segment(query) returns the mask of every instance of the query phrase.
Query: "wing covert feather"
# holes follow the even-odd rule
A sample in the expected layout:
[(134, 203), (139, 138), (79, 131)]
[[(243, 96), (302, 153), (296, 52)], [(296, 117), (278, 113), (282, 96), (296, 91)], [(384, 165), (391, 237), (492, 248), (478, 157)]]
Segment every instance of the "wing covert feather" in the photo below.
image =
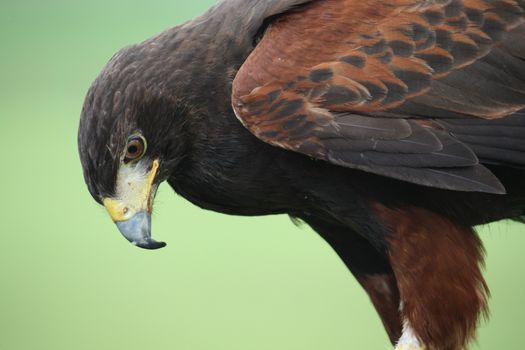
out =
[(504, 189), (499, 180), (480, 164), (475, 151), (448, 131), (446, 123), (433, 123), (434, 118), (473, 118), (494, 119), (504, 117), (525, 108), (525, 0), (394, 0), (386, 1), (326, 0), (310, 2), (279, 17), (271, 24), (257, 46), (238, 72), (233, 84), (232, 103), (237, 116), (252, 133), (265, 142), (337, 164), (424, 185), (457, 190), (503, 193)]

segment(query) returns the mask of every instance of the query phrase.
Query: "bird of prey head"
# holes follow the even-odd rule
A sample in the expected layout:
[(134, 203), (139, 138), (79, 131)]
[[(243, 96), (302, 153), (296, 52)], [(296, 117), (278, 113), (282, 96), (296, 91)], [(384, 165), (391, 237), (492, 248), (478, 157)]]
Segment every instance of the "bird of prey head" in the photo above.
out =
[(164, 247), (164, 243), (151, 239), (151, 216), (153, 201), (158, 185), (169, 176), (183, 156), (189, 135), (181, 130), (185, 111), (182, 101), (176, 99), (177, 83), (173, 85), (158, 83), (159, 73), (165, 72), (175, 79), (182, 79), (185, 75), (167, 71), (167, 63), (157, 63), (152, 59), (155, 54), (148, 45), (126, 48), (114, 56), (89, 90), (82, 113), (78, 138), (80, 154), (86, 182), (93, 198), (104, 205), (121, 232), (130, 242), (142, 248), (153, 249)]
[(151, 239), (151, 216), (153, 201), (158, 185), (177, 171), (177, 166), (191, 150), (201, 147), (211, 138), (215, 137), (206, 125), (209, 117), (219, 120), (226, 115), (233, 116), (230, 99), (231, 80), (235, 72), (253, 47), (253, 41), (266, 18), (289, 8), (301, 0), (260, 2), (252, 8), (238, 6), (236, 1), (225, 2), (211, 9), (204, 15), (184, 25), (170, 29), (142, 43), (122, 49), (111, 59), (92, 85), (87, 94), (81, 116), (78, 137), (79, 152), (87, 185), (91, 194), (96, 201), (104, 205), (121, 232), (130, 242), (142, 248), (155, 249), (162, 247), (166, 244)]

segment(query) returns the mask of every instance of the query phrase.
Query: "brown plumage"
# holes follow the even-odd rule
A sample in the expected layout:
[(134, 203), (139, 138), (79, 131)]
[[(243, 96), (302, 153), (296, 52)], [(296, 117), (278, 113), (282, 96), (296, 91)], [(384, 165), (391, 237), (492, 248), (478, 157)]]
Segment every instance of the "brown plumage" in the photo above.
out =
[[(150, 223), (151, 205), (157, 186), (165, 180), (182, 196), (204, 208), (237, 215), (263, 215), (285, 213), (310, 225), (336, 252), (369, 295), (393, 344), (399, 341), (399, 349), (462, 350), (474, 337), (478, 319), (487, 313), (488, 289), (482, 277), (483, 249), (473, 226), (508, 218), (524, 221), (525, 211), (525, 0), (226, 0), (216, 5), (201, 17), (124, 50), (115, 55), (88, 92), (79, 129), (79, 147), (86, 181), (94, 198), (105, 205), (126, 238), (142, 248), (155, 249), (165, 245), (151, 239)], [(138, 153), (137, 144), (143, 152), (131, 161), (126, 155)]]
[[(485, 125), (485, 135), (491, 123), (475, 122), (476, 118), (489, 120), (505, 117), (525, 107), (525, 81), (516, 77), (502, 62), (493, 62), (519, 41), (522, 48), (525, 36), (525, 4), (521, 1), (446, 0), (442, 1), (390, 1), (327, 0), (315, 1), (289, 12), (272, 23), (235, 78), (232, 97), (233, 107), (244, 125), (259, 138), (271, 144), (347, 167), (360, 169), (420, 184), (449, 189), (500, 193), (504, 191), (498, 180), (478, 161), (484, 152), (474, 153), (468, 142), (480, 149), (479, 127)], [(389, 256), (404, 304), (402, 312), (424, 344), (433, 349), (460, 349), (472, 338), (480, 314), (486, 312), (487, 289), (480, 272), (482, 256), (480, 243), (470, 228), (459, 226), (440, 216), (415, 207), (397, 211), (375, 204), (376, 215), (393, 231), (389, 243)], [(525, 158), (520, 154), (511, 161), (525, 166)], [(464, 136), (465, 143), (450, 133), (456, 131)], [(378, 306), (383, 319), (389, 315)], [(525, 52), (520, 50), (518, 58), (525, 59)], [(463, 314), (462, 318), (449, 317), (455, 313)], [(495, 69), (492, 77), (487, 75), (488, 69)], [(443, 304), (437, 301), (442, 297), (448, 299)], [(372, 300), (377, 299), (377, 293), (371, 293)], [(445, 283), (441, 276), (449, 276)], [(443, 120), (438, 117), (458, 118)]]
[[(405, 320), (409, 320), (415, 332), (426, 346), (432, 349), (462, 349), (468, 340), (472, 340), (480, 315), (487, 315), (487, 304), (488, 288), (482, 276), (481, 269), (483, 262), (483, 249), (480, 241), (472, 229), (463, 227), (431, 212), (418, 208), (391, 209), (375, 204), (374, 209), (377, 214), (393, 232), (389, 240), (389, 257), (397, 280), (397, 284), (404, 301), (400, 314)], [(462, 317), (454, 317), (458, 313)]]
[[(353, 1), (328, 0), (312, 2), (281, 17), (271, 24), (260, 42), (238, 72), (234, 82), (232, 98), (235, 111), (246, 127), (261, 139), (269, 143), (341, 165), (356, 168), (421, 184), (453, 189), (502, 192), (503, 188), (494, 177), (479, 164), (475, 154), (462, 144), (450, 138), (447, 132), (452, 130), (440, 123), (427, 123), (424, 119), (445, 116), (450, 117), (496, 119), (525, 108), (525, 82), (515, 80), (511, 86), (497, 86), (497, 81), (488, 80), (484, 72), (501, 48), (512, 45), (516, 35), (525, 34), (525, 17), (522, 3), (515, 1)], [(491, 64), (497, 71), (499, 81), (513, 80), (513, 73), (504, 67)], [(422, 167), (439, 168), (434, 174), (422, 171)], [(516, 162), (523, 164), (525, 160), (521, 157)], [(454, 177), (459, 181), (447, 181)], [(498, 88), (503, 91), (489, 91)]]

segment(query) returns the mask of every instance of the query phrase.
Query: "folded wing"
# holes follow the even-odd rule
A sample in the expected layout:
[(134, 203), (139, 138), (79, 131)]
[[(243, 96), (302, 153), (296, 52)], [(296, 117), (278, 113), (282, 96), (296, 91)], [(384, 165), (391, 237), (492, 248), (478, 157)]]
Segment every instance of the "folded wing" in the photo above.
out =
[[(307, 3), (280, 16), (271, 23), (257, 46), (238, 72), (234, 82), (232, 98), (234, 110), (241, 121), (252, 133), (265, 142), (337, 164), (423, 185), (455, 190), (503, 193), (504, 189), (498, 179), (480, 163), (480, 159), (500, 164), (525, 165), (525, 157), (520, 155), (523, 137), (516, 135), (524, 125), (506, 121), (506, 117), (525, 107), (525, 0), (398, 0), (384, 1), (324, 0)], [(516, 146), (508, 145), (509, 141), (495, 135), (475, 136), (476, 120), (484, 122), (486, 134), (492, 123), (516, 130), (513, 135)], [(513, 149), (517, 154), (498, 157), (494, 149)]]

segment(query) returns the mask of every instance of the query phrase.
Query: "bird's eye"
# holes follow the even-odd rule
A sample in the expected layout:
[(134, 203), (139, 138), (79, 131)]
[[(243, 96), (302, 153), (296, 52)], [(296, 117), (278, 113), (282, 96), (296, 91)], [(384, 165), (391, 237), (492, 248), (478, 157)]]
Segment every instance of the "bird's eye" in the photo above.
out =
[(125, 160), (126, 162), (133, 161), (140, 159), (144, 154), (146, 149), (146, 144), (144, 138), (140, 136), (135, 136), (131, 138), (130, 138), (127, 144), (126, 149)]

